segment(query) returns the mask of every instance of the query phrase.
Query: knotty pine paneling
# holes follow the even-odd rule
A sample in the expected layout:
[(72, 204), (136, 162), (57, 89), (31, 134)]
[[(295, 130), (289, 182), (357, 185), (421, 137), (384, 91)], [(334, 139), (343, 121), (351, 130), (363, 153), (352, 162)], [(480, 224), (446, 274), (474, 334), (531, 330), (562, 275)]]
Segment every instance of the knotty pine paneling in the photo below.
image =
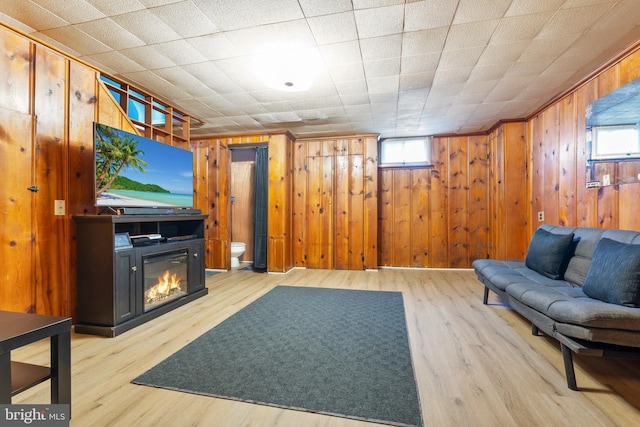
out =
[(69, 270), (71, 257), (69, 221), (66, 215), (54, 216), (54, 200), (68, 200), (68, 174), (69, 170), (68, 155), (69, 150), (66, 129), (68, 117), (66, 116), (68, 95), (67, 86), (67, 60), (58, 54), (46, 48), (37, 47), (35, 59), (35, 88), (34, 111), (36, 116), (35, 149), (35, 181), (38, 187), (36, 195), (37, 207), (35, 214), (35, 250), (36, 312), (60, 315), (70, 312), (70, 288), (64, 285), (70, 283)]
[(0, 76), (4, 76), (0, 81), (0, 106), (4, 107), (10, 110), (27, 114), (31, 112), (31, 99), (30, 82), (32, 75), (33, 53), (34, 46), (28, 39), (0, 25), (0, 48), (3, 54), (0, 60)]
[(449, 196), (448, 192), (450, 139), (446, 137), (441, 137), (437, 138), (433, 138), (432, 157), (433, 168), (431, 170), (430, 217), (430, 228), (429, 233), (426, 237), (429, 243), (430, 263), (428, 267), (443, 268), (449, 268), (449, 220), (448, 216)]
[(487, 137), (483, 135), (459, 137), (437, 137), (433, 139), (433, 168), (380, 168), (379, 173), (379, 239), (378, 261), (380, 266), (448, 268), (469, 268), (473, 260), (487, 257), (489, 234), (489, 203), (488, 184), (489, 170)]
[[(94, 178), (93, 133), (93, 124), (96, 119), (97, 89), (97, 71), (70, 60), (69, 65), (69, 128), (68, 132), (69, 160), (69, 187), (66, 205), (68, 216), (79, 215), (95, 214), (99, 211), (94, 205)], [(76, 313), (76, 265), (75, 261), (76, 247), (76, 239), (71, 237), (69, 250), (71, 261), (69, 267), (69, 297), (70, 313)], [(69, 221), (70, 235), (75, 237), (76, 233), (75, 221)]]
[(207, 177), (208, 205), (202, 212), (209, 215), (205, 230), (205, 250), (207, 257), (206, 264), (208, 268), (225, 269), (230, 269), (230, 229), (231, 205), (230, 201), (231, 157), (227, 144), (223, 140), (217, 139), (207, 143), (206, 171)]
[(33, 120), (32, 115), (0, 107), (0, 170), (12, 172), (4, 173), (0, 187), (0, 212), (2, 212), (2, 223), (0, 235), (0, 265), (2, 272), (2, 284), (0, 288), (0, 310), (26, 312), (36, 312), (35, 301), (36, 297), (33, 257), (33, 240), (35, 235), (32, 220), (32, 207), (35, 202), (36, 194), (26, 189), (35, 183), (32, 173), (32, 136)]
[[(529, 237), (540, 224), (537, 219), (537, 212), (544, 211), (545, 223), (604, 228), (616, 228), (640, 230), (640, 212), (637, 207), (640, 194), (640, 183), (635, 183), (587, 189), (587, 153), (585, 139), (585, 114), (587, 104), (605, 95), (640, 76), (640, 52), (636, 50), (614, 63), (570, 93), (533, 117), (528, 122), (531, 153), (529, 157), (531, 214), (529, 223)], [(593, 177), (609, 172), (614, 178), (628, 166), (621, 162), (608, 162), (594, 166)]]
[(268, 211), (267, 215), (268, 221), (268, 235), (267, 268), (269, 272), (287, 272), (293, 267), (292, 240), (292, 203), (291, 199), (293, 168), (292, 138), (288, 133), (270, 135), (268, 150)]
[(377, 135), (328, 139), (313, 138), (297, 140), (294, 145), (292, 203), (293, 261), (295, 266), (329, 269), (377, 269), (377, 170)]
[[(4, 215), (1, 235), (0, 268), (4, 273), (0, 294), (0, 309), (12, 310), (52, 315), (73, 316), (75, 312), (75, 231), (72, 215), (95, 213), (93, 185), (93, 122), (97, 121), (131, 132), (137, 131), (98, 79), (98, 71), (26, 36), (0, 25), (0, 73), (4, 78), (0, 84), (0, 167), (5, 171), (0, 188), (0, 210)], [(54, 215), (54, 200), (64, 200), (66, 208), (64, 215)], [(36, 193), (26, 189), (33, 185), (39, 187)]]
[(528, 213), (527, 194), (527, 126), (525, 122), (512, 122), (502, 124), (489, 134), (490, 170), (489, 174), (490, 192), (488, 199), (490, 204), (489, 238), (490, 242), (488, 256), (495, 259), (510, 260), (524, 260), (528, 246), (527, 233), (528, 226), (527, 217)]
[(469, 227), (469, 260), (485, 258), (488, 250), (487, 244), (489, 240), (489, 208), (486, 201), (490, 199), (489, 186), (489, 160), (487, 159), (488, 149), (488, 138), (479, 135), (469, 137), (468, 151), (469, 201), (468, 209), (469, 211), (468, 219)]

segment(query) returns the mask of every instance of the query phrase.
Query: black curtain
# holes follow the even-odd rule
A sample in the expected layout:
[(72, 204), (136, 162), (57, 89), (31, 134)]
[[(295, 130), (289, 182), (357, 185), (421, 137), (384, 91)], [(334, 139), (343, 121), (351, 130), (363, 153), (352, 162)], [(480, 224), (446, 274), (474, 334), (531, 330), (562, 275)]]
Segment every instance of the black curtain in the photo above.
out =
[(253, 267), (254, 271), (263, 272), (267, 272), (267, 226), (268, 196), (268, 147), (259, 147), (256, 149), (255, 176), (254, 219), (254, 258)]

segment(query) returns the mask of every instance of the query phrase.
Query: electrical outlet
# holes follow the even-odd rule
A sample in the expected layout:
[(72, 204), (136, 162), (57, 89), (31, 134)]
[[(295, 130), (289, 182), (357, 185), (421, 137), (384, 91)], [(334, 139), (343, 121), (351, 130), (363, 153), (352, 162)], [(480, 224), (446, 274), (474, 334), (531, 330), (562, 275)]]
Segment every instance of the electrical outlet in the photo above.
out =
[(538, 221), (540, 222), (544, 221), (544, 211), (539, 211), (538, 214)]
[(65, 200), (55, 200), (54, 203), (54, 215), (58, 216), (59, 215), (65, 215), (66, 208), (65, 204)]
[(602, 176), (603, 186), (607, 186), (610, 185), (610, 175), (608, 174), (606, 174)]

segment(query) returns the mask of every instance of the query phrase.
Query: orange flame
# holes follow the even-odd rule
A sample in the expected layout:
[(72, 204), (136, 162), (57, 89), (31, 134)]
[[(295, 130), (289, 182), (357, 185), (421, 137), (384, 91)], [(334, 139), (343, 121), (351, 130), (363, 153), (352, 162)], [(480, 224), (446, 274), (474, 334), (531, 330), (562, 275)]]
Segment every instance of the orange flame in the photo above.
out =
[(145, 292), (146, 296), (146, 302), (152, 302), (160, 299), (165, 298), (172, 294), (175, 289), (180, 290), (180, 283), (181, 279), (177, 277), (177, 274), (171, 274), (171, 272), (167, 270), (165, 273), (158, 278), (158, 282), (152, 286)]

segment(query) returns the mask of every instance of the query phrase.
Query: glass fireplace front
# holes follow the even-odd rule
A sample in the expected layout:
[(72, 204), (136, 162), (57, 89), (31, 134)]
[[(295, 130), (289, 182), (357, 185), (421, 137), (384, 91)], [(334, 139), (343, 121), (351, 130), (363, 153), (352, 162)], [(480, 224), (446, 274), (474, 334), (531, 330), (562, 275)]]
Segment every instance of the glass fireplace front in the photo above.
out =
[(155, 254), (144, 257), (143, 278), (144, 276), (144, 313), (168, 303), (187, 294), (188, 286), (188, 254), (186, 249), (182, 249), (174, 252), (159, 254)]

